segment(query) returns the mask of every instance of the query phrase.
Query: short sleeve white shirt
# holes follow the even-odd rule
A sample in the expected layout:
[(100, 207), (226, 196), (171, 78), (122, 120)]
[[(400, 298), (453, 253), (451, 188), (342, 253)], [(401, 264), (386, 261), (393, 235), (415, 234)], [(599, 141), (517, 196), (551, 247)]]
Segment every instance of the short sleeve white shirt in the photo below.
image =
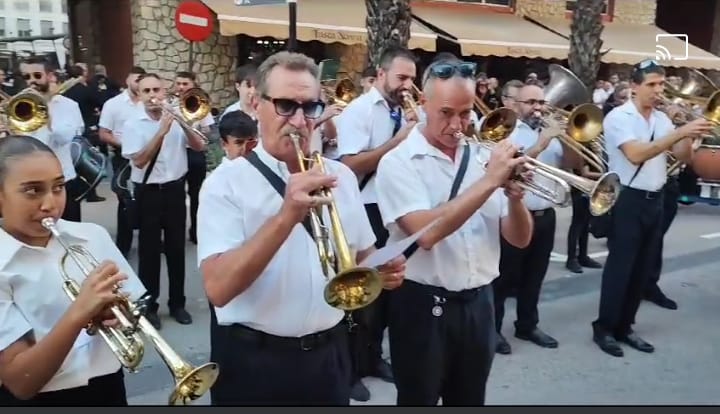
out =
[[(454, 292), (490, 284), (499, 274), (500, 244), (500, 221), (508, 212), (507, 198), (501, 189), (494, 192), (477, 212), (456, 231), (428, 250), (420, 248), (409, 258), (406, 267), (406, 278), (424, 284), (441, 287)], [(385, 155), (380, 161), (377, 176), (378, 205), (385, 225), (389, 232), (389, 243), (408, 237), (397, 224), (398, 219), (412, 212), (432, 209), (448, 201), (453, 182), (458, 170), (464, 146), (458, 146), (454, 161), (439, 150), (428, 143), (422, 132), (423, 124), (418, 124), (404, 141)], [(458, 191), (459, 195), (485, 175), (484, 165), (489, 158), (489, 152), (471, 143), (467, 149), (471, 152), (466, 174)]]
[[(4, 350), (28, 333), (32, 334), (36, 341), (42, 340), (55, 326), (71, 305), (71, 301), (64, 291), (59, 266), (61, 257), (65, 254), (65, 250), (53, 237), (45, 248), (25, 245), (0, 228), (0, 317), (0, 350)], [(120, 363), (100, 335), (89, 336), (82, 330), (59, 370), (40, 392), (45, 392), (73, 388), (87, 385), (89, 379), (116, 372), (120, 367)], [(113, 261), (128, 278), (124, 283), (122, 290), (130, 294), (130, 300), (138, 300), (146, 290), (105, 229), (94, 223), (78, 223), (59, 220), (57, 226), (64, 238), (71, 244), (79, 244), (93, 253), (96, 257)], [(84, 276), (70, 258), (67, 267), (70, 277), (81, 286)]]
[[(331, 328), (343, 318), (343, 312), (328, 305), (323, 298), (323, 290), (327, 282), (320, 265), (316, 244), (302, 224), (298, 223), (264, 270), (251, 286), (224, 306), (215, 308), (219, 325), (241, 324), (274, 335), (290, 337), (297, 337)], [(280, 211), (283, 198), (248, 160), (242, 157), (220, 165), (205, 181), (199, 195), (198, 226), (198, 263), (212, 256), (237, 248), (251, 238), (265, 222)], [(325, 168), (338, 177), (338, 186), (332, 190), (351, 252), (355, 253), (372, 247), (376, 240), (361, 200), (356, 177), (348, 167), (339, 162), (325, 159)], [(290, 175), (285, 163), (276, 159), (265, 150), (261, 143), (254, 150), (261, 161), (286, 182)], [(329, 223), (329, 217), (325, 214), (325, 223)]]

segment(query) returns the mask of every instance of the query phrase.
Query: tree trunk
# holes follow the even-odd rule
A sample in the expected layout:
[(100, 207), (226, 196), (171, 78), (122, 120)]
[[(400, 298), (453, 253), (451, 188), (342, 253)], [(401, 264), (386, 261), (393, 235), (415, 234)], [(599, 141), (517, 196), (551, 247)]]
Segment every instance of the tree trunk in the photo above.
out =
[(602, 13), (605, 0), (578, 0), (573, 14), (570, 39), (569, 64), (570, 70), (574, 72), (586, 86), (591, 93), (594, 88), (600, 65), (601, 54), (600, 50), (603, 42), (601, 36), (603, 30)]
[(368, 32), (368, 37), (367, 44), (369, 65), (377, 66), (381, 55), (386, 48), (393, 46), (407, 47), (410, 37), (411, 15), (410, 0), (365, 0), (367, 12), (366, 25)]

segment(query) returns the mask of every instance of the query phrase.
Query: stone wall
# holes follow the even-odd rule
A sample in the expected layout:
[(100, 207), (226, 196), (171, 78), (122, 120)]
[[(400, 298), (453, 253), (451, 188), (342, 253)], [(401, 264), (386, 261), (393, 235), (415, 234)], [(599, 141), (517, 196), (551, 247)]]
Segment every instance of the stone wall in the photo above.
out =
[(361, 75), (367, 64), (367, 46), (363, 44), (345, 45), (343, 44), (336, 43), (332, 44), (328, 44), (326, 48), (327, 58), (339, 59), (340, 63), (340, 72), (351, 79), (355, 82), (359, 82)]
[(646, 25), (651, 25), (655, 24), (656, 10), (656, 4), (655, 0), (616, 0), (614, 4), (614, 22), (627, 23)]
[(515, 5), (516, 13), (520, 15), (526, 15), (532, 17), (561, 17), (565, 16), (565, 0), (516, 0)]
[[(132, 0), (133, 52), (135, 64), (157, 73), (166, 79), (173, 80), (175, 71), (188, 70), (189, 54), (189, 42), (182, 38), (175, 28), (174, 21), (175, 11), (181, 0)], [(219, 36), (217, 25), (215, 23), (215, 31), (207, 41), (194, 44), (194, 64), (191, 70), (197, 74), (200, 87), (209, 93), (214, 106), (223, 107), (237, 99), (234, 87), (234, 68), (237, 57), (237, 49), (234, 37)]]

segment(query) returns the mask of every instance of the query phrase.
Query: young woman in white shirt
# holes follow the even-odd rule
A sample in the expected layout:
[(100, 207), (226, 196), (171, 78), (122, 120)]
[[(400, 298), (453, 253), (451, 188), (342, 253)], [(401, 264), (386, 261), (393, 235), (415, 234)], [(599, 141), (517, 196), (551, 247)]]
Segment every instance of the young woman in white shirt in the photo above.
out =
[[(108, 308), (117, 298), (114, 286), (120, 285), (123, 293), (128, 293), (132, 301), (146, 291), (104, 228), (92, 223), (78, 223), (61, 220), (66, 198), (61, 164), (51, 149), (40, 141), (27, 136), (10, 136), (0, 140), (0, 278), (0, 405), (83, 405), (106, 406), (127, 405), (123, 376), (120, 363), (100, 335), (90, 336), (84, 331), (90, 320), (110, 326), (115, 323)], [(62, 279), (59, 267), (65, 249), (43, 225), (41, 220), (52, 217), (64, 241), (85, 247), (99, 260), (106, 259), (86, 277), (75, 266), (67, 266), (68, 275), (77, 281), (81, 288), (75, 300), (71, 301), (62, 289)]]

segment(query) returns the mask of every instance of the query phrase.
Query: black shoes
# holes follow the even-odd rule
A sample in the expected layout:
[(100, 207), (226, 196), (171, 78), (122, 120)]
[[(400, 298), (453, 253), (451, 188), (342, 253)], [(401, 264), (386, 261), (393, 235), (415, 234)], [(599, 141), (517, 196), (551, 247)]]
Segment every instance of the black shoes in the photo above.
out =
[(647, 353), (654, 353), (654, 346), (647, 342), (641, 338), (634, 332), (630, 332), (630, 333), (624, 336), (616, 338), (621, 342), (625, 343), (631, 347), (639, 351)]
[(566, 262), (566, 268), (574, 273), (583, 273), (583, 267), (588, 268), (597, 269), (602, 268), (602, 264), (598, 262), (587, 256), (577, 258), (569, 258)]
[(192, 318), (190, 314), (183, 308), (170, 309), (170, 315), (180, 324), (184, 325), (188, 325), (192, 323)]
[(367, 402), (370, 398), (370, 392), (369, 390), (360, 379), (357, 379), (353, 385), (352, 385), (350, 394), (350, 398), (356, 401), (363, 402)]
[(622, 357), (624, 354), (623, 350), (620, 346), (620, 343), (624, 343), (641, 352), (650, 353), (654, 352), (654, 346), (649, 343), (638, 336), (635, 332), (631, 331), (624, 335), (611, 335), (606, 332), (605, 331), (594, 326), (593, 340), (600, 348), (603, 351), (610, 355), (617, 357)]
[(653, 293), (644, 295), (644, 299), (655, 304), (660, 307), (671, 310), (675, 310), (679, 308), (677, 304), (674, 300), (668, 298), (663, 292), (658, 290), (658, 292)]
[(160, 330), (162, 326), (161, 320), (160, 320), (159, 316), (156, 311), (152, 312), (148, 311), (145, 315), (145, 317), (153, 326), (156, 330)]
[(373, 368), (368, 374), (373, 377), (379, 378), (386, 382), (394, 383), (394, 380), (391, 366), (385, 359), (380, 358)]
[(615, 338), (607, 334), (601, 333), (597, 333), (593, 335), (593, 341), (598, 345), (601, 350), (610, 355), (617, 357), (622, 357), (624, 353), (618, 342), (617, 342)]
[(512, 353), (511, 347), (504, 336), (502, 334), (498, 333), (496, 347), (496, 353), (498, 353), (504, 355), (508, 355)]
[(536, 327), (532, 331), (526, 332), (515, 330), (515, 337), (519, 339), (526, 340), (535, 343), (535, 344), (544, 348), (557, 348), (558, 344), (557, 340), (548, 335)]

